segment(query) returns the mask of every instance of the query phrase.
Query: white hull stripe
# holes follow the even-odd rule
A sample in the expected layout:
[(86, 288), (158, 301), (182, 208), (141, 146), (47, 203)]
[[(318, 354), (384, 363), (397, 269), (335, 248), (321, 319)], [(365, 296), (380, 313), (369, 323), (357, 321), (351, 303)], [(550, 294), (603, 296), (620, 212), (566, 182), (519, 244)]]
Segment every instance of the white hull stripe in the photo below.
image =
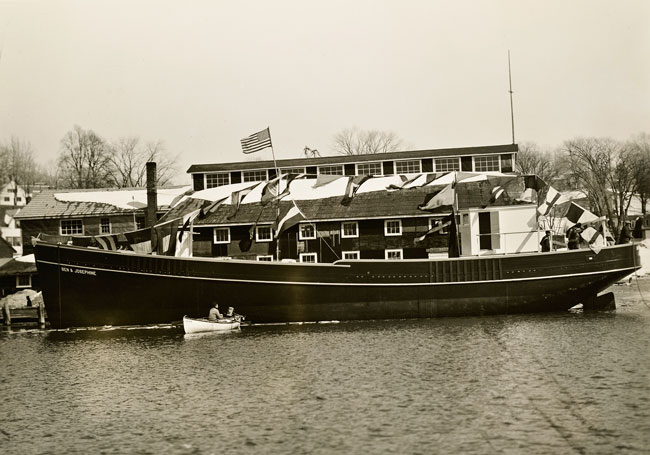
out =
[(428, 283), (419, 282), (411, 283), (356, 283), (324, 282), (290, 281), (277, 281), (246, 279), (203, 277), (198, 277), (175, 275), (165, 275), (153, 273), (80, 266), (71, 264), (59, 264), (55, 262), (47, 261), (38, 261), (36, 262), (57, 266), (63, 266), (77, 269), (92, 270), (114, 273), (133, 274), (147, 276), (153, 276), (161, 278), (170, 278), (200, 280), (228, 282), (253, 283), (263, 284), (284, 285), (323, 286), (345, 286), (390, 287), (423, 286), (458, 285), (477, 284), (502, 283), (513, 282), (543, 280), (597, 275), (615, 273), (627, 271), (631, 273), (640, 266), (600, 271), (548, 276), (505, 279), (486, 280), (474, 281), (438, 282)]

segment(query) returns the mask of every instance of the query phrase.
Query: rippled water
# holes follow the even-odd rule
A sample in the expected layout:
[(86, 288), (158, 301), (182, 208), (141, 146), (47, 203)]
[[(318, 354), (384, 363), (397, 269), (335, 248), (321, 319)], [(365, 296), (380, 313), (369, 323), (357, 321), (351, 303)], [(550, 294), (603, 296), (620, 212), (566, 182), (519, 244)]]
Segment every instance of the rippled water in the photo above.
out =
[(644, 303), (636, 286), (617, 286), (618, 311), (608, 312), (341, 323), (337, 324), (245, 327), (238, 333), (185, 336), (172, 328), (121, 328), (110, 330), (0, 332), (1, 369), (0, 374), (0, 450), (4, 453), (176, 453), (180, 454), (255, 453), (411, 453), (647, 453), (650, 443), (650, 307), (650, 278), (643, 281)]

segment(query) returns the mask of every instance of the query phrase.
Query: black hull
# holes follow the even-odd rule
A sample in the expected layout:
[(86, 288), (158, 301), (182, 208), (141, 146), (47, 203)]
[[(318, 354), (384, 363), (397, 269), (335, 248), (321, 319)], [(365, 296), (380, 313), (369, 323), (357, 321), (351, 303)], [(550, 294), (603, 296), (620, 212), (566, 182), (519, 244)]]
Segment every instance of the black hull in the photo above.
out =
[(402, 261), (340, 261), (335, 264), (291, 264), (135, 255), (38, 242), (35, 249), (45, 304), (50, 323), (55, 328), (87, 326), (152, 324), (180, 321), (183, 316), (205, 317), (213, 302), (218, 301), (222, 307), (233, 306), (250, 321), (259, 323), (303, 321), (414, 318), (559, 311), (587, 301), (640, 266), (638, 252), (632, 244), (606, 248), (598, 254), (585, 250), (471, 258)]

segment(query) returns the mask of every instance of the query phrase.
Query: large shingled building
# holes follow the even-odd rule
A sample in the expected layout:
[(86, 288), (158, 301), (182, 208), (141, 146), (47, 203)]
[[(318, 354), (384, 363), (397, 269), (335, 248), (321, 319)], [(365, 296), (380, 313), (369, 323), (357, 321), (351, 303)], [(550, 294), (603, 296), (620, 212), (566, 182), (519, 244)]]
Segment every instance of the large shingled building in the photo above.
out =
[[(260, 202), (247, 202), (246, 197), (236, 212), (231, 205), (225, 205), (204, 217), (194, 220), (193, 256), (267, 260), (295, 260), (303, 262), (330, 262), (340, 259), (408, 259), (421, 258), (447, 251), (447, 234), (444, 229), (418, 243), (416, 239), (441, 222), (446, 213), (430, 213), (417, 208), (428, 199), (434, 189), (427, 187), (388, 191), (385, 186), (375, 191), (359, 191), (348, 204), (342, 204), (341, 195), (318, 198), (305, 198), (292, 202), (290, 197), (264, 207)], [(482, 147), (409, 151), (370, 155), (340, 156), (277, 160), (277, 167), (281, 174), (305, 174), (312, 186), (322, 176), (351, 176), (371, 175), (387, 182), (398, 182), (423, 174), (441, 176), (451, 171), (498, 174), (513, 173), (518, 146), (514, 144)], [(277, 171), (273, 160), (231, 163), (195, 164), (188, 169), (197, 198), (208, 189), (223, 187), (233, 192), (250, 185), (275, 178)], [(274, 227), (279, 215), (285, 214), (295, 204), (307, 219), (276, 236)], [(460, 195), (468, 205), (489, 199), (492, 186), (487, 184), (474, 186), (472, 192)]]

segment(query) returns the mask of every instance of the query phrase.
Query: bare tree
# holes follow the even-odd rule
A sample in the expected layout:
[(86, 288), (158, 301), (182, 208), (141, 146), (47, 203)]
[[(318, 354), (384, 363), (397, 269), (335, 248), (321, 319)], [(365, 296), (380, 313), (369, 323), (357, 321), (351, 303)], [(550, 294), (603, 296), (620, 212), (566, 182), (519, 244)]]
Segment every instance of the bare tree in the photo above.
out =
[(152, 142), (142, 145), (138, 137), (128, 137), (119, 139), (109, 147), (111, 157), (110, 176), (111, 183), (119, 188), (130, 187), (146, 187), (146, 162), (153, 161), (157, 163), (157, 185), (162, 186), (170, 183), (177, 170), (177, 157), (171, 157), (166, 153), (162, 142)]
[(4, 183), (13, 180), (18, 184), (24, 187), (33, 182), (36, 169), (36, 165), (31, 146), (28, 142), (22, 141), (19, 138), (12, 136), (8, 142), (0, 145), (0, 183)]
[(634, 165), (634, 172), (637, 185), (637, 191), (640, 199), (642, 214), (646, 216), (646, 206), (650, 197), (650, 135), (646, 133), (642, 133), (635, 137), (628, 143), (628, 147), (630, 148)]
[(56, 173), (51, 171), (47, 163), (42, 163), (36, 159), (30, 143), (22, 140), (16, 137), (11, 137), (11, 139), (5, 143), (0, 144), (0, 184), (13, 180), (29, 194), (33, 192), (34, 188), (41, 186), (54, 186), (56, 181)]
[(349, 155), (354, 155), (371, 154), (393, 152), (398, 150), (402, 146), (402, 142), (395, 133), (373, 130), (361, 130), (356, 127), (345, 129), (334, 136), (334, 150), (338, 153)]
[[(162, 186), (173, 183), (173, 179), (178, 170), (178, 155), (174, 156), (170, 155), (166, 152), (163, 141), (157, 141), (155, 142), (150, 142), (145, 145), (145, 149), (147, 153), (147, 157), (143, 171), (146, 172), (146, 162), (152, 161), (157, 163), (157, 185)], [(146, 185), (146, 180), (142, 185)]]
[(110, 181), (110, 155), (104, 140), (91, 130), (85, 130), (76, 124), (72, 131), (67, 132), (61, 142), (61, 150), (58, 162), (60, 177), (64, 185), (73, 188), (99, 188), (107, 186)]
[(533, 174), (538, 176), (546, 182), (550, 184), (555, 184), (555, 182), (561, 176), (554, 155), (548, 151), (542, 151), (538, 145), (532, 142), (526, 142), (519, 145), (519, 150), (517, 154), (516, 165), (517, 171), (523, 174)]
[(633, 194), (636, 190), (636, 182), (634, 176), (634, 166), (632, 158), (632, 150), (624, 145), (610, 139), (585, 138), (565, 142), (565, 150), (568, 154), (568, 160), (571, 176), (577, 186), (585, 191), (591, 209), (598, 215), (605, 215), (613, 224), (614, 229), (617, 235), (627, 214)]

